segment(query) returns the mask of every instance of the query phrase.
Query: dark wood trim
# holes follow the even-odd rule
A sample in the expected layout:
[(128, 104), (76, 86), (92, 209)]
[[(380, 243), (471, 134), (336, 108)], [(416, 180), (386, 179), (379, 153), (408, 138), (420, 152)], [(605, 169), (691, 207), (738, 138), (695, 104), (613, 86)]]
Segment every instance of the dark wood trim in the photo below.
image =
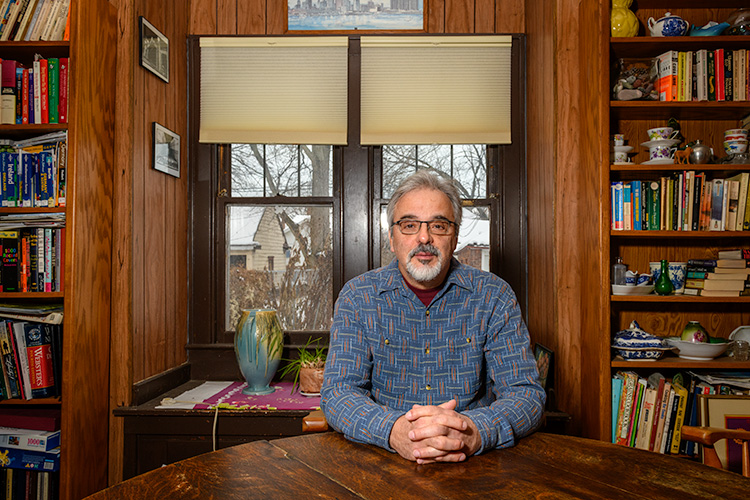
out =
[(139, 382), (133, 385), (131, 401), (133, 405), (140, 405), (190, 380), (190, 365), (186, 363)]

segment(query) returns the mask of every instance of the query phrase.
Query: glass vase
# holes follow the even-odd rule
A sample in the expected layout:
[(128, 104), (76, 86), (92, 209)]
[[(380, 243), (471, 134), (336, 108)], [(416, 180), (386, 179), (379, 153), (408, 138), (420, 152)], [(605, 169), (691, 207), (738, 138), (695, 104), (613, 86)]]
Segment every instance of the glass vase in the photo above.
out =
[(243, 310), (235, 332), (234, 347), (237, 360), (240, 370), (247, 383), (242, 392), (247, 395), (259, 395), (273, 393), (274, 389), (268, 385), (275, 374), (280, 362), (283, 344), (283, 333), (275, 311), (270, 309), (252, 310)]
[(654, 288), (654, 292), (659, 295), (669, 295), (673, 291), (674, 287), (669, 277), (669, 264), (667, 260), (661, 260), (661, 269), (657, 280)]

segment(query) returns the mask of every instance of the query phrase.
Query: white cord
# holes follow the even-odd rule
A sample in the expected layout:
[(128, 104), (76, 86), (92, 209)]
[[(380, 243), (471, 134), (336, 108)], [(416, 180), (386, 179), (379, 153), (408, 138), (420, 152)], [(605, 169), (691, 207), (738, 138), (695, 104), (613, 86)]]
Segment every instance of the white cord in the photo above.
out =
[(216, 431), (218, 420), (219, 409), (219, 405), (216, 405), (215, 409), (215, 413), (213, 425), (212, 436), (213, 447), (213, 451), (216, 451)]

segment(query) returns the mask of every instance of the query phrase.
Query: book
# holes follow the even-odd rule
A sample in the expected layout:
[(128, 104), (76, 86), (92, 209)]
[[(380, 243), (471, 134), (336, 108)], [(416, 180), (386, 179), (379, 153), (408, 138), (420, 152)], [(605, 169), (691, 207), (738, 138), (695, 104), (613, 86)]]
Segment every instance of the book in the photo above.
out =
[(9, 398), (16, 399), (21, 397), (21, 391), (19, 375), (16, 365), (13, 349), (7, 329), (4, 321), (0, 321), (0, 352), (2, 355), (2, 362), (5, 379), (7, 381), (8, 389), (7, 394)]
[(687, 389), (678, 383), (673, 381), (673, 385), (677, 394), (679, 394), (679, 402), (675, 418), (670, 449), (670, 453), (675, 454), (679, 453), (679, 445), (681, 438), (681, 429), (683, 424), (687, 402)]
[(745, 269), (747, 266), (747, 260), (743, 259), (688, 259), (688, 266), (697, 266), (704, 267), (708, 269), (722, 269), (726, 270), (733, 269)]
[(661, 222), (660, 211), (660, 200), (661, 196), (660, 189), (660, 183), (656, 181), (650, 182), (647, 194), (648, 198), (648, 204), (649, 230), (659, 230)]
[(617, 427), (617, 422), (623, 389), (623, 379), (622, 375), (618, 373), (613, 376), (612, 381), (611, 394), (612, 398), (611, 409), (611, 442), (616, 443)]
[(16, 71), (18, 64), (15, 60), (3, 59), (1, 64), (2, 70), (0, 77), (0, 123), (5, 124), (15, 124), (16, 104), (17, 95), (16, 84)]
[(654, 417), (654, 409), (656, 401), (657, 389), (653, 387), (645, 386), (643, 394), (643, 400), (639, 416), (637, 435), (635, 441), (635, 447), (639, 449), (647, 450), (650, 443)]
[(48, 113), (49, 123), (54, 124), (59, 122), (59, 58), (49, 58), (48, 61)]
[(718, 259), (739, 259), (750, 260), (750, 248), (740, 248), (742, 249), (722, 250), (718, 251), (717, 254)]
[(742, 291), (712, 290), (707, 290), (691, 288), (685, 288), (684, 294), (689, 295), (709, 297), (737, 297), (746, 292)]
[(715, 53), (712, 49), (707, 52), (707, 71), (708, 75), (707, 84), (707, 99), (710, 101), (716, 101), (716, 90)]
[(7, 320), (8, 330), (10, 336), (12, 331), (11, 343), (16, 351), (17, 361), (17, 365), (20, 376), (21, 386), (23, 390), (22, 395), (24, 399), (32, 399), (31, 382), (31, 374), (29, 368), (29, 361), (27, 353), (26, 338), (24, 332), (24, 322), (18, 322)]
[(676, 391), (674, 385), (671, 385), (670, 390), (670, 395), (667, 409), (666, 410), (666, 416), (662, 438), (662, 442), (660, 447), (659, 452), (663, 454), (669, 454), (670, 452), (671, 442), (674, 429), (674, 421), (679, 403), (679, 395)]
[(662, 439), (666, 422), (667, 413), (671, 408), (669, 404), (671, 395), (673, 394), (671, 387), (671, 383), (665, 380), (663, 386), (663, 390), (658, 413), (658, 420), (655, 433), (654, 434), (650, 448), (650, 451), (661, 452), (662, 448)]
[(624, 387), (620, 405), (617, 428), (616, 444), (626, 445), (632, 412), (636, 394), (637, 376), (634, 372), (623, 372), (623, 385)]
[(705, 49), (700, 49), (695, 52), (695, 62), (694, 71), (696, 82), (696, 91), (693, 97), (693, 100), (700, 101), (708, 101), (708, 71), (707, 67), (708, 61), (708, 51)]
[(701, 279), (692, 278), (686, 279), (685, 286), (687, 288), (692, 288), (704, 290), (741, 291), (745, 289), (746, 283), (746, 279)]
[(633, 405), (633, 408), (629, 424), (627, 443), (626, 445), (630, 447), (635, 447), (637, 436), (638, 427), (640, 422), (639, 418), (643, 405), (643, 400), (647, 382), (646, 379), (639, 377), (636, 386), (636, 392)]
[(27, 362), (29, 367), (31, 398), (44, 398), (56, 396), (52, 350), (52, 325), (28, 322), (22, 322), (22, 327), (25, 338)]
[(59, 60), (59, 92), (58, 109), (59, 123), (63, 124), (68, 122), (68, 104), (69, 82), (69, 58), (65, 57), (61, 57)]
[(54, 472), (59, 470), (60, 462), (60, 449), (59, 447), (47, 452), (20, 449), (5, 447), (0, 447), (0, 457), (5, 464), (4, 467), (11, 469), (40, 470)]
[(688, 270), (686, 274), (686, 279), (722, 280), (740, 280), (744, 281), (750, 279), (750, 269), (737, 269), (739, 270), (731, 269), (724, 269), (733, 272), (719, 273), (712, 271), (698, 271)]
[(19, 291), (19, 276), (18, 272), (19, 254), (19, 235), (18, 231), (0, 231), (0, 272), (2, 275), (0, 279), (0, 291), (5, 292), (15, 292)]
[(734, 92), (734, 85), (733, 50), (724, 50), (724, 93), (726, 101), (735, 101)]
[(719, 231), (723, 230), (722, 221), (724, 190), (724, 179), (713, 179), (711, 182), (712, 197), (711, 198), (711, 215), (709, 227), (709, 230), (714, 231)]
[(727, 214), (725, 218), (725, 223), (724, 230), (731, 231), (735, 230), (737, 218), (737, 214), (739, 202), (739, 196), (740, 182), (741, 174), (726, 179), (725, 189), (728, 189), (727, 202)]
[(36, 409), (28, 407), (18, 408), (6, 408), (0, 408), (0, 426), (22, 428), (33, 430), (46, 431), (55, 431), (60, 430), (60, 423), (61, 413), (60, 409)]
[(21, 428), (0, 427), (0, 447), (5, 448), (11, 448), (49, 452), (60, 446), (60, 431), (38, 431)]
[(725, 92), (725, 78), (724, 67), (725, 63), (724, 58), (724, 49), (715, 49), (714, 53), (715, 55), (715, 68), (716, 100), (719, 101), (726, 101)]
[(657, 89), (660, 101), (675, 101), (677, 96), (677, 91), (678, 51), (671, 50), (657, 56), (657, 66), (658, 72)]

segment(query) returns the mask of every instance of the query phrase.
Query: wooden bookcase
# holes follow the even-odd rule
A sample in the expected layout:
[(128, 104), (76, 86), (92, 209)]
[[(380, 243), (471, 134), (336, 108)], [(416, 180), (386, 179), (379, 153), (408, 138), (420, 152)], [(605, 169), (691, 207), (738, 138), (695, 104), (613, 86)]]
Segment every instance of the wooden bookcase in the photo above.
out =
[[(716, 258), (717, 250), (750, 246), (750, 231), (705, 232), (693, 231), (615, 231), (610, 229), (609, 209), (601, 217), (602, 249), (600, 267), (601, 284), (608, 288), (604, 302), (607, 313), (601, 315), (601, 335), (590, 351), (606, 357), (598, 384), (604, 391), (598, 401), (598, 438), (610, 440), (611, 402), (610, 378), (617, 370), (634, 370), (643, 376), (658, 371), (668, 377), (678, 371), (750, 370), (750, 362), (737, 362), (725, 356), (706, 362), (688, 361), (671, 354), (655, 362), (626, 361), (615, 357), (610, 347), (613, 334), (627, 327), (632, 320), (637, 320), (646, 331), (663, 336), (678, 335), (689, 320), (699, 320), (713, 336), (726, 338), (736, 326), (750, 324), (750, 297), (726, 298), (708, 298), (680, 295), (664, 297), (654, 296), (613, 296), (609, 290), (610, 267), (617, 256), (621, 256), (630, 269), (648, 273), (649, 262), (664, 259), (675, 261)], [(646, 129), (665, 125), (670, 117), (676, 118), (687, 141), (698, 139), (712, 147), (717, 156), (723, 157), (723, 130), (739, 127), (741, 118), (750, 112), (750, 102), (696, 102), (610, 101), (614, 75), (608, 75), (601, 88), (605, 93), (600, 143), (602, 153), (600, 187), (600, 196), (608, 202), (610, 181), (656, 179), (675, 171), (690, 170), (705, 172), (712, 178), (725, 178), (750, 169), (750, 165), (642, 165), (648, 158), (648, 149), (639, 144), (647, 140)], [(619, 58), (651, 58), (670, 50), (689, 51), (720, 48), (749, 48), (750, 37), (741, 36), (653, 38), (644, 32), (649, 17), (660, 18), (668, 11), (685, 19), (691, 24), (701, 27), (711, 20), (721, 22), (735, 9), (748, 6), (744, 0), (683, 1), (679, 0), (638, 0), (636, 13), (641, 25), (639, 36), (630, 38), (611, 38), (607, 17), (602, 67), (612, 69)], [(609, 161), (610, 141), (614, 133), (625, 134), (628, 145), (634, 146), (633, 165), (613, 165)]]
[(64, 212), (66, 216), (66, 231), (63, 291), (58, 293), (0, 293), (0, 301), (8, 302), (64, 301), (62, 388), (62, 397), (42, 400), (6, 400), (0, 404), (36, 408), (58, 406), (62, 414), (60, 488), (60, 499), (79, 499), (106, 487), (108, 474), (110, 298), (114, 143), (115, 45), (116, 11), (108, 0), (76, 0), (71, 2), (70, 23), (70, 42), (0, 42), (0, 57), (21, 61), (28, 65), (37, 53), (45, 57), (69, 57), (69, 116), (67, 125), (0, 125), (0, 137), (18, 139), (33, 137), (57, 130), (68, 130), (67, 207), (50, 209), (2, 208), (1, 213), (38, 212)]

